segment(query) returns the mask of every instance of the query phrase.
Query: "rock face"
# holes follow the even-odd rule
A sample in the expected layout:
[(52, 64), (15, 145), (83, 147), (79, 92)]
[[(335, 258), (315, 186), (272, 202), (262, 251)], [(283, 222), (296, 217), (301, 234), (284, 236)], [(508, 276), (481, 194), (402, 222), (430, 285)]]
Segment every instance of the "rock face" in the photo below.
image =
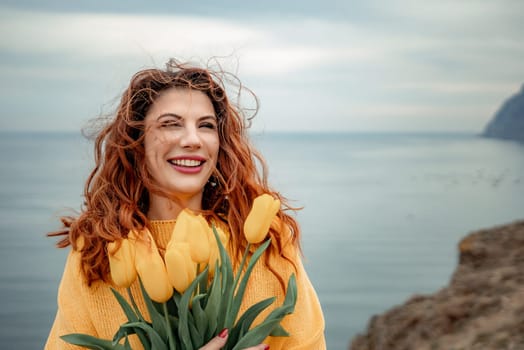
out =
[(371, 319), (366, 333), (355, 337), (350, 346), (350, 350), (390, 350), (401, 349), (405, 350), (514, 349), (524, 349), (524, 221), (473, 233), (463, 239), (459, 245), (460, 258), (459, 265), (454, 273), (448, 286), (435, 294), (427, 296), (414, 296), (404, 304)]
[(523, 85), (520, 92), (510, 98), (506, 101), (488, 124), (483, 132), (483, 136), (497, 138), (520, 141), (520, 142), (524, 142), (524, 85)]

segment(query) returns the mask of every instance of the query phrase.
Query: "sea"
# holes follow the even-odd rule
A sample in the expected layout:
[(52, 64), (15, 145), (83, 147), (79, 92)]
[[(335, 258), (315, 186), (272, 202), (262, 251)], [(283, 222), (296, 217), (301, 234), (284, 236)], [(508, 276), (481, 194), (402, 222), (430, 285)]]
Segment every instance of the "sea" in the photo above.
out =
[[(349, 133), (315, 134), (255, 133), (251, 137), (267, 161), (271, 186), (285, 196), (293, 206), (303, 208), (295, 214), (300, 224), (305, 266), (323, 307), (328, 349), (347, 349), (352, 337), (365, 331), (370, 318), (406, 301), (411, 295), (434, 293), (447, 284), (457, 264), (457, 244), (467, 233), (524, 219), (524, 145), (516, 142), (487, 139), (472, 133)], [(57, 290), (67, 252), (54, 247), (55, 239), (45, 237), (46, 233), (59, 228), (59, 216), (74, 213), (81, 208), (83, 185), (92, 164), (92, 144), (79, 133), (15, 133), (1, 132), (0, 137), (0, 340), (3, 349), (42, 349), (55, 315)]]

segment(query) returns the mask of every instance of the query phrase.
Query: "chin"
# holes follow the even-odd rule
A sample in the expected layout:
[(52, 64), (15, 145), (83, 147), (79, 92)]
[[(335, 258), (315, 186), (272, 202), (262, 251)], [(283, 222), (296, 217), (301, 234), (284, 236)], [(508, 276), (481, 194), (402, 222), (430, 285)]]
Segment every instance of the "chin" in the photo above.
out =
[(176, 197), (183, 198), (188, 198), (203, 194), (205, 183), (203, 184), (189, 186), (185, 186), (181, 187), (179, 184), (176, 188), (170, 188), (169, 193)]

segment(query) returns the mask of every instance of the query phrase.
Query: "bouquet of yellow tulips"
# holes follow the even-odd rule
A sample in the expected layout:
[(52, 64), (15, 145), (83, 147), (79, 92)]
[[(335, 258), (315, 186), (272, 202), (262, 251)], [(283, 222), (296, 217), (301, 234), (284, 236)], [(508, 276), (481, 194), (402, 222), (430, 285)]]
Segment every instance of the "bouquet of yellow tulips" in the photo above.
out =
[[(217, 227), (210, 226), (203, 217), (184, 209), (179, 215), (171, 239), (166, 248), (163, 260), (149, 231), (145, 230), (140, 234), (131, 230), (127, 238), (119, 242), (112, 242), (108, 246), (111, 276), (115, 285), (127, 288), (130, 302), (114, 289), (112, 290), (128, 320), (122, 324), (112, 340), (106, 340), (83, 334), (71, 334), (60, 337), (67, 342), (92, 349), (131, 349), (128, 336), (135, 333), (145, 350), (196, 350), (203, 346), (225, 328), (229, 329), (229, 337), (224, 349), (231, 350), (241, 349), (261, 343), (268, 336), (289, 336), (280, 324), (283, 318), (294, 311), (297, 295), (295, 276), (291, 274), (283, 304), (275, 309), (259, 324), (252, 327), (254, 319), (275, 301), (275, 297), (268, 298), (249, 307), (242, 315), (238, 315), (249, 277), (255, 264), (270, 244), (269, 238), (256, 249), (247, 262), (251, 244), (256, 244), (263, 241), (280, 206), (280, 201), (265, 193), (256, 198), (244, 225), (244, 232), (248, 245), (235, 275), (224, 245), (228, 237)], [(149, 315), (149, 320), (142, 316), (129, 287), (139, 277), (141, 289)]]

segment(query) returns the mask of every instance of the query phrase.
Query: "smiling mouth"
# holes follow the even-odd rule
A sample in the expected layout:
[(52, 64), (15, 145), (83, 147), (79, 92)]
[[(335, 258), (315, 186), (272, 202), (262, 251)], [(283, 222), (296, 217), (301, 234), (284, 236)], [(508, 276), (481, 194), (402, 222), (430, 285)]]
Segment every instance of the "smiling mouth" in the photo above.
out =
[(169, 160), (169, 164), (170, 163), (176, 166), (185, 167), (198, 167), (202, 165), (205, 161), (196, 160), (190, 159), (172, 159), (174, 160)]

